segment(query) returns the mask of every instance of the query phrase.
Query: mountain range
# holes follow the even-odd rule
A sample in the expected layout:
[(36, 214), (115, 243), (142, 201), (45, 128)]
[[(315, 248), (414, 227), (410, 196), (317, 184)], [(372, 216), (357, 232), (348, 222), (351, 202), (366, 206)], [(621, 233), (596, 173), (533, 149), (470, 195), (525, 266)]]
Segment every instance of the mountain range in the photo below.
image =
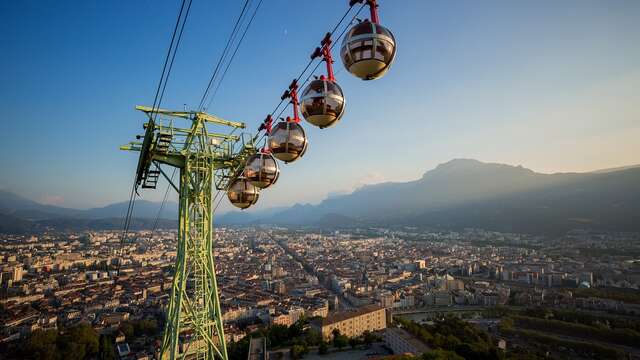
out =
[[(543, 174), (518, 166), (482, 162), (469, 159), (455, 159), (428, 171), (418, 180), (400, 183), (390, 182), (362, 187), (351, 194), (331, 197), (316, 205), (299, 205), (256, 219), (254, 214), (244, 222), (328, 226), (379, 226), (401, 225), (438, 228), (464, 228), (471, 227), (502, 231), (533, 233), (561, 233), (575, 228), (615, 231), (640, 231), (640, 166), (635, 166), (584, 173), (569, 173)], [(237, 219), (237, 214), (228, 214), (218, 219), (223, 222), (232, 216)]]
[[(334, 227), (367, 226), (411, 226), (454, 229), (473, 227), (491, 230), (533, 233), (562, 233), (576, 228), (612, 231), (640, 231), (640, 165), (582, 173), (543, 174), (518, 166), (482, 162), (469, 159), (454, 159), (426, 172), (420, 179), (408, 182), (392, 182), (365, 186), (349, 194), (332, 196), (317, 205), (301, 204), (252, 212), (233, 211), (216, 217), (216, 223), (241, 225), (256, 224), (271, 224)], [(99, 208), (80, 210), (39, 204), (5, 191), (0, 192), (0, 232), (7, 232), (51, 227), (59, 229), (112, 228), (121, 223), (121, 217), (126, 213), (127, 203), (118, 203)], [(146, 227), (156, 217), (160, 204), (139, 200), (136, 204), (136, 227)], [(177, 219), (177, 204), (168, 202), (161, 218)], [(164, 226), (175, 225), (175, 221), (162, 221)]]
[[(128, 202), (120, 202), (101, 207), (86, 209), (77, 209), (41, 204), (4, 190), (0, 190), (0, 233), (21, 233), (49, 229), (64, 230), (107, 229), (122, 229), (122, 219), (126, 213), (128, 206)], [(130, 226), (132, 229), (151, 228), (155, 222), (161, 204), (144, 200), (136, 200), (134, 210), (134, 218)], [(177, 209), (177, 202), (166, 202), (157, 225), (161, 228), (166, 227), (176, 227)]]

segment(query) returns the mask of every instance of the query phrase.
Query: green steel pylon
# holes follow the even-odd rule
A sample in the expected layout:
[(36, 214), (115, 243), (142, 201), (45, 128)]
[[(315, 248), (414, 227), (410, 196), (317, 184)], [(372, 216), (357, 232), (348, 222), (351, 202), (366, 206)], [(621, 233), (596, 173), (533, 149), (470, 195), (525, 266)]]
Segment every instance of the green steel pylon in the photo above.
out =
[[(246, 127), (243, 123), (229, 121), (201, 112), (173, 111), (137, 106), (136, 109), (145, 112), (150, 120), (144, 124), (145, 134), (143, 142), (133, 142), (121, 147), (122, 150), (139, 151), (140, 155), (135, 184), (144, 188), (155, 188), (159, 175), (163, 174), (179, 194), (179, 223), (177, 253), (161, 351), (161, 359), (228, 359), (227, 355), (215, 268), (213, 241), (214, 236), (212, 195), (214, 186), (222, 191), (239, 175), (248, 156), (256, 152), (253, 138), (243, 136), (208, 133), (207, 126), (227, 126), (237, 129)], [(172, 119), (164, 126), (153, 120), (158, 116), (185, 119), (192, 124), (187, 128), (174, 127)], [(161, 169), (160, 164), (176, 167), (180, 170), (179, 186), (174, 185)]]

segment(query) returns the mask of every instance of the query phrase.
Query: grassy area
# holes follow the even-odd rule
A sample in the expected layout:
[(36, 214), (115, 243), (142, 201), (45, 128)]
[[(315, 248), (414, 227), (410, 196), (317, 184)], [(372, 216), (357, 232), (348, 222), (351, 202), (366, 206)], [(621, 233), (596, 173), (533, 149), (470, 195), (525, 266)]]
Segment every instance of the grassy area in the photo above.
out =
[(579, 288), (577, 289), (572, 289), (575, 297), (584, 298), (588, 297), (592, 297), (622, 301), (626, 303), (635, 304), (640, 304), (640, 290), (631, 289), (615, 288)]
[(522, 328), (553, 333), (568, 336), (582, 338), (588, 340), (594, 340), (628, 346), (637, 346), (640, 342), (640, 333), (630, 329), (609, 329), (603, 325), (599, 327), (566, 322), (557, 320), (543, 319), (521, 316), (512, 316), (515, 326)]
[(523, 338), (528, 342), (536, 342), (546, 346), (549, 350), (556, 351), (563, 348), (569, 349), (578, 354), (588, 357), (599, 359), (626, 359), (625, 353), (617, 349), (589, 342), (563, 339), (559, 337), (545, 334), (539, 331), (510, 328), (502, 328), (501, 332), (506, 335), (516, 336)]
[(635, 258), (640, 256), (640, 250), (634, 249), (604, 248), (579, 248), (581, 255), (585, 256), (594, 257), (598, 258), (604, 256), (618, 256), (631, 257)]
[(517, 313), (513, 312), (505, 315), (519, 315), (544, 319), (550, 319), (562, 321), (570, 323), (576, 323), (590, 326), (601, 327), (606, 327), (612, 329), (630, 329), (640, 333), (640, 321), (636, 318), (632, 318), (620, 316), (601, 314), (595, 314), (582, 311), (566, 309), (553, 309), (539, 307), (541, 308), (529, 308)]
[(433, 349), (442, 353), (438, 354), (431, 354), (427, 356), (436, 356), (435, 359), (504, 359), (510, 357), (495, 346), (493, 338), (485, 331), (475, 326), (456, 317), (447, 317), (435, 321), (432, 325), (420, 324), (398, 317), (393, 319), (410, 333)]
[(503, 335), (509, 335), (521, 337), (527, 343), (534, 343), (538, 346), (550, 351), (561, 349), (561, 347), (585, 356), (611, 359), (624, 358), (624, 352), (616, 348), (596, 343), (597, 342), (636, 347), (640, 342), (640, 324), (637, 319), (601, 314), (596, 315), (581, 311), (540, 307), (521, 309), (515, 309), (504, 307), (495, 307), (486, 311), (485, 315), (490, 317), (501, 318), (500, 330)]

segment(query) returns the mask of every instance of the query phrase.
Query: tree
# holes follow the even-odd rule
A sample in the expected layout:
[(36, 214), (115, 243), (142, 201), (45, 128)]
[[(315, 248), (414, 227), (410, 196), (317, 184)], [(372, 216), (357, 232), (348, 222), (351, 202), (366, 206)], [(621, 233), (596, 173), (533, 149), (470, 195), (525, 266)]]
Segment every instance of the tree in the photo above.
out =
[(301, 345), (293, 345), (290, 352), (292, 360), (293, 359), (300, 359), (304, 355), (305, 351), (304, 347)]
[(281, 325), (273, 325), (268, 329), (268, 333), (267, 335), (270, 342), (271, 347), (277, 347), (281, 346), (285, 344), (289, 338), (289, 330), (287, 326)]
[(98, 356), (99, 360), (116, 360), (116, 355), (115, 350), (113, 345), (113, 341), (110, 337), (106, 336), (100, 336), (100, 347)]
[(124, 334), (126, 338), (130, 339), (134, 337), (135, 332), (133, 324), (132, 324), (129, 322), (125, 322), (120, 325), (120, 331)]
[(319, 345), (322, 341), (322, 336), (318, 331), (311, 329), (309, 329), (306, 333), (304, 339), (307, 345), (312, 346)]
[(514, 324), (514, 322), (512, 318), (506, 317), (501, 320), (498, 326), (499, 330), (502, 331), (513, 328)]
[(421, 356), (421, 360), (463, 360), (465, 359), (454, 352), (440, 349), (439, 349), (425, 353)]
[(349, 339), (347, 336), (338, 334), (338, 335), (334, 337), (334, 346), (339, 349), (341, 349), (345, 347), (349, 344)]
[(33, 332), (26, 342), (22, 351), (25, 357), (31, 359), (54, 360), (56, 355), (57, 331), (53, 330), (42, 331), (41, 329)]
[(459, 338), (454, 335), (450, 334), (445, 337), (444, 340), (442, 347), (446, 349), (451, 350), (455, 349), (457, 346), (461, 344), (461, 342)]
[(151, 318), (152, 319), (145, 319), (135, 322), (133, 325), (134, 332), (136, 336), (143, 335), (154, 335), (158, 330), (158, 324), (155, 319)]
[(90, 324), (81, 324), (70, 329), (69, 336), (77, 343), (84, 346), (87, 355), (92, 355), (97, 353), (99, 349), (99, 338), (96, 332)]
[(356, 338), (354, 337), (349, 339), (349, 345), (353, 348), (355, 349), (360, 343), (360, 341)]
[(294, 338), (300, 336), (303, 332), (303, 328), (304, 324), (300, 322), (297, 322), (288, 327), (289, 334), (288, 337), (290, 338)]
[(58, 349), (59, 347), (61, 357), (65, 359), (76, 359), (80, 360), (87, 356), (92, 356), (97, 354), (99, 349), (99, 339), (97, 334), (90, 324), (81, 324), (69, 329), (66, 334), (65, 334), (58, 339)]
[(370, 345), (377, 340), (377, 339), (376, 335), (369, 331), (365, 331), (363, 334), (363, 339), (364, 343), (368, 346)]
[(229, 359), (234, 360), (243, 360), (247, 359), (248, 352), (249, 348), (250, 336), (246, 336), (238, 342), (231, 341), (227, 345), (227, 350), (229, 357)]
[(328, 353), (328, 346), (326, 342), (322, 341), (319, 346), (318, 349), (318, 354), (323, 355)]
[(85, 358), (86, 350), (84, 345), (77, 343), (68, 341), (70, 342), (65, 342), (61, 344), (59, 354), (62, 359), (69, 360), (82, 360)]

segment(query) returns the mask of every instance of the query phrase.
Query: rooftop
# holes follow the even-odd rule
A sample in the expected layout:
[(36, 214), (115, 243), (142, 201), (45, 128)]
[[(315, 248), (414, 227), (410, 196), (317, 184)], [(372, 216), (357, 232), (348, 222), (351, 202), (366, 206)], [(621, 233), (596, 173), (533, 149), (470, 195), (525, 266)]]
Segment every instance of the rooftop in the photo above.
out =
[(326, 318), (322, 319), (322, 326), (325, 326), (342, 321), (369, 313), (380, 310), (383, 310), (383, 308), (377, 305), (366, 305), (361, 307), (354, 311), (346, 311), (329, 314)]

